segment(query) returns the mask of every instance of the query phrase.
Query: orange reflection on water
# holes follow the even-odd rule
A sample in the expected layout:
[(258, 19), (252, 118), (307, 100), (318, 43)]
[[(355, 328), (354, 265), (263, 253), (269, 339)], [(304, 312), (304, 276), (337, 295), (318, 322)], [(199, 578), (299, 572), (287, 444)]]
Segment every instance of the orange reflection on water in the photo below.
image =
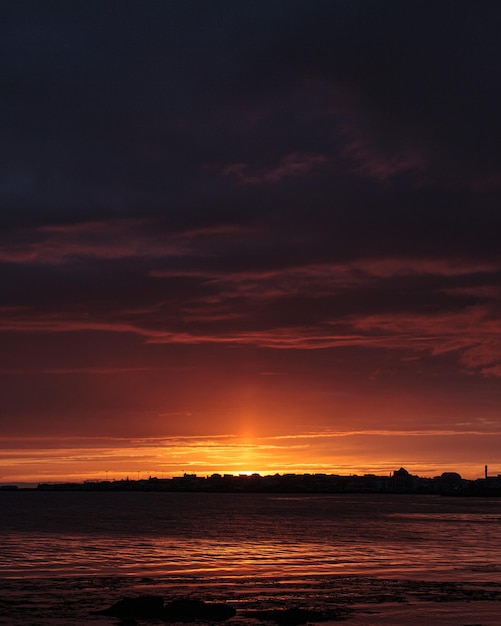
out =
[(286, 579), (299, 576), (322, 576), (330, 573), (404, 575), (408, 577), (426, 572), (428, 577), (468, 576), (482, 572), (488, 577), (498, 573), (501, 560), (501, 545), (497, 531), (501, 517), (501, 501), (487, 502), (426, 496), (421, 497), (356, 495), (324, 496), (278, 496), (262, 494), (199, 494), (62, 492), (12, 492), (2, 494), (3, 510), (9, 512), (0, 519), (3, 558), (0, 562), (0, 577), (99, 575), (134, 575), (241, 579), (247, 577)]

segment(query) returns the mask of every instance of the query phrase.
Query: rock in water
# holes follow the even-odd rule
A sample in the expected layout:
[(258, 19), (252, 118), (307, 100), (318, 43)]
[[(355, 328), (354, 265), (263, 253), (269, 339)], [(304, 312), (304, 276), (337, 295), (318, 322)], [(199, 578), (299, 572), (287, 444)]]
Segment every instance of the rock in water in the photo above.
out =
[(133, 620), (137, 618), (162, 618), (164, 607), (164, 599), (160, 596), (141, 596), (137, 597), (130, 597), (122, 599), (107, 609), (98, 612), (98, 614), (112, 616), (120, 618)]
[(168, 603), (164, 608), (162, 617), (165, 621), (174, 622), (190, 622), (199, 620), (210, 621), (223, 621), (235, 616), (236, 612), (234, 608), (223, 603), (206, 603), (200, 600), (186, 599), (179, 599)]
[(223, 603), (206, 603), (200, 600), (186, 599), (180, 599), (169, 602), (164, 607), (164, 599), (159, 596), (141, 596), (124, 598), (109, 608), (98, 612), (98, 614), (116, 617), (122, 619), (124, 623), (129, 620), (154, 618), (168, 622), (223, 621), (235, 616), (236, 612), (234, 608)]

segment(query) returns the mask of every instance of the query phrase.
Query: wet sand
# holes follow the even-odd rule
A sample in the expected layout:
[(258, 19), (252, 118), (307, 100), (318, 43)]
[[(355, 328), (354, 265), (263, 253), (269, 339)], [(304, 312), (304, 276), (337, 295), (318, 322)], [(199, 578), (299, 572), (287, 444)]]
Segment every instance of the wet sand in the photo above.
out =
[[(338, 614), (339, 619), (322, 622), (328, 626), (344, 623), (350, 626), (428, 626), (432, 625), (457, 626), (498, 626), (501, 622), (501, 583), (434, 582), (413, 580), (395, 580), (356, 576), (307, 577), (292, 583), (266, 579), (243, 580), (238, 583), (215, 579), (210, 584), (194, 579), (179, 580), (129, 577), (38, 579), (0, 579), (0, 626), (28, 626), (36, 623), (41, 626), (81, 626), (88, 624), (98, 626), (115, 626), (118, 619), (93, 615), (94, 611), (104, 609), (124, 597), (150, 594), (161, 595), (167, 600), (183, 597), (195, 598), (211, 602), (226, 602), (237, 610), (237, 615), (224, 623), (230, 626), (258, 626), (262, 622), (244, 616), (246, 610), (280, 610), (297, 607)], [(159, 622), (138, 620), (146, 626)]]
[[(481, 602), (448, 602), (444, 604), (439, 604), (435, 602), (422, 602), (399, 604), (386, 604), (366, 607), (358, 606), (356, 611), (344, 623), (350, 626), (432, 626), (436, 625), (445, 626), (499, 626), (501, 619), (501, 605), (497, 602)], [(331, 622), (337, 624), (341, 622)]]

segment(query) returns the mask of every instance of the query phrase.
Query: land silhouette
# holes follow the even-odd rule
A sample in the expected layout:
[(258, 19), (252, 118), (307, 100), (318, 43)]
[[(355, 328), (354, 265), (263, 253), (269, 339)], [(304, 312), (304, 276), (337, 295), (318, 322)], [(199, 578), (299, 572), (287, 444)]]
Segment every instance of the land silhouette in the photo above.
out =
[(306, 474), (276, 474), (270, 475), (250, 474), (214, 474), (207, 476), (186, 473), (182, 476), (169, 478), (148, 477), (148, 479), (92, 480), (81, 482), (41, 483), (34, 489), (44, 491), (155, 491), (178, 492), (283, 493), (358, 493), (433, 494), (457, 496), (501, 496), (501, 475), (488, 477), (486, 470), (484, 477), (474, 480), (464, 479), (458, 472), (446, 472), (434, 477), (422, 477), (412, 474), (402, 467), (387, 476), (381, 476), (373, 474), (355, 475), (344, 475), (320, 473)]

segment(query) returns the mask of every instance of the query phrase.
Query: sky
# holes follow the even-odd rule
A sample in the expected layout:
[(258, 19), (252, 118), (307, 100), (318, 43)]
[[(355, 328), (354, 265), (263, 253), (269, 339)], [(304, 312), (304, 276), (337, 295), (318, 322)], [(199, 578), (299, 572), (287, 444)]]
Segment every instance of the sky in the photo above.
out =
[(9, 0), (0, 6), (1, 91), (0, 106), (0, 483), (249, 472), (388, 473), (402, 466), (424, 477), (454, 470), (469, 478), (501, 472), (501, 82), (500, 3), (481, 0), (210, 0)]

